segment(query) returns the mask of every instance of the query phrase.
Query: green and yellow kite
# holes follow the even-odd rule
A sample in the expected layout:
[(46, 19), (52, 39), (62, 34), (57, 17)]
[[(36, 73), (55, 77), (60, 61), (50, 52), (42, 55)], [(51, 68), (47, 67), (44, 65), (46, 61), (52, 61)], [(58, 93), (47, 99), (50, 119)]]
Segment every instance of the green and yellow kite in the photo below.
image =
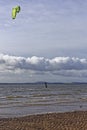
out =
[(17, 7), (12, 8), (12, 19), (15, 19), (17, 14), (18, 13), (19, 13), (21, 9), (20, 6), (15, 6)]

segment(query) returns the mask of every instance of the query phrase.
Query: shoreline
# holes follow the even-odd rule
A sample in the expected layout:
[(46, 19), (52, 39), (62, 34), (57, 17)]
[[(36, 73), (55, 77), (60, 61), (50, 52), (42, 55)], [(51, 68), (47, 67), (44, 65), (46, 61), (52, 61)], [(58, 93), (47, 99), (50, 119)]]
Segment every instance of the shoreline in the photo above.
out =
[(75, 112), (70, 112), (58, 113), (54, 113), (38, 114), (32, 115), (20, 117), (8, 118), (0, 118), (0, 130), (87, 130), (87, 111), (73, 111)]

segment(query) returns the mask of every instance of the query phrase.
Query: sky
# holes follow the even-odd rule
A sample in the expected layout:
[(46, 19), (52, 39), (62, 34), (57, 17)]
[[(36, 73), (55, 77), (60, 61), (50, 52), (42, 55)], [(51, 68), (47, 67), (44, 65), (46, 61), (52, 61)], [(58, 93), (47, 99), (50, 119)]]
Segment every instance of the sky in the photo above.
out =
[[(26, 0), (1, 0), (0, 3), (0, 82), (36, 82), (40, 81), (53, 82), (87, 82), (87, 0), (81, 1), (83, 0)], [(18, 5), (21, 7), (21, 11), (17, 14), (16, 19), (13, 20), (11, 16), (13, 7)]]

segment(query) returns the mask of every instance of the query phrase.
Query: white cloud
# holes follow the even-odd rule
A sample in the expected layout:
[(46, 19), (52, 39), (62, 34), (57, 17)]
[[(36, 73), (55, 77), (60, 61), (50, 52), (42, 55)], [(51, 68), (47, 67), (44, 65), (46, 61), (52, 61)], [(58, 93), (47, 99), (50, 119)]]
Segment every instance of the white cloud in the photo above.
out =
[(12, 56), (8, 55), (0, 54), (0, 72), (5, 73), (22, 73), (26, 71), (30, 73), (28, 74), (42, 74), (49, 73), (53, 75), (72, 76), (70, 77), (74, 76), (79, 77), (87, 77), (87, 59), (83, 59), (72, 57), (73, 58), (69, 57), (56, 57), (52, 59), (48, 59), (43, 57), (35, 57), (37, 56), (29, 57), (22, 57)]

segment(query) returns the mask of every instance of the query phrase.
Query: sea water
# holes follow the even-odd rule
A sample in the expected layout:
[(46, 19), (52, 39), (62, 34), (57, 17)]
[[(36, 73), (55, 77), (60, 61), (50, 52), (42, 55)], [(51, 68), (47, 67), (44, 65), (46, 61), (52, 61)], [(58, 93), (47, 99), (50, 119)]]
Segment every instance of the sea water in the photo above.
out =
[(47, 88), (46, 88), (44, 83), (29, 84), (24, 83), (22, 84), (0, 84), (0, 118), (7, 117), (13, 117), (29, 115), (33, 114), (37, 114), (55, 112), (64, 112), (82, 110), (87, 110), (87, 84), (77, 84), (73, 83), (69, 84), (47, 84)]

